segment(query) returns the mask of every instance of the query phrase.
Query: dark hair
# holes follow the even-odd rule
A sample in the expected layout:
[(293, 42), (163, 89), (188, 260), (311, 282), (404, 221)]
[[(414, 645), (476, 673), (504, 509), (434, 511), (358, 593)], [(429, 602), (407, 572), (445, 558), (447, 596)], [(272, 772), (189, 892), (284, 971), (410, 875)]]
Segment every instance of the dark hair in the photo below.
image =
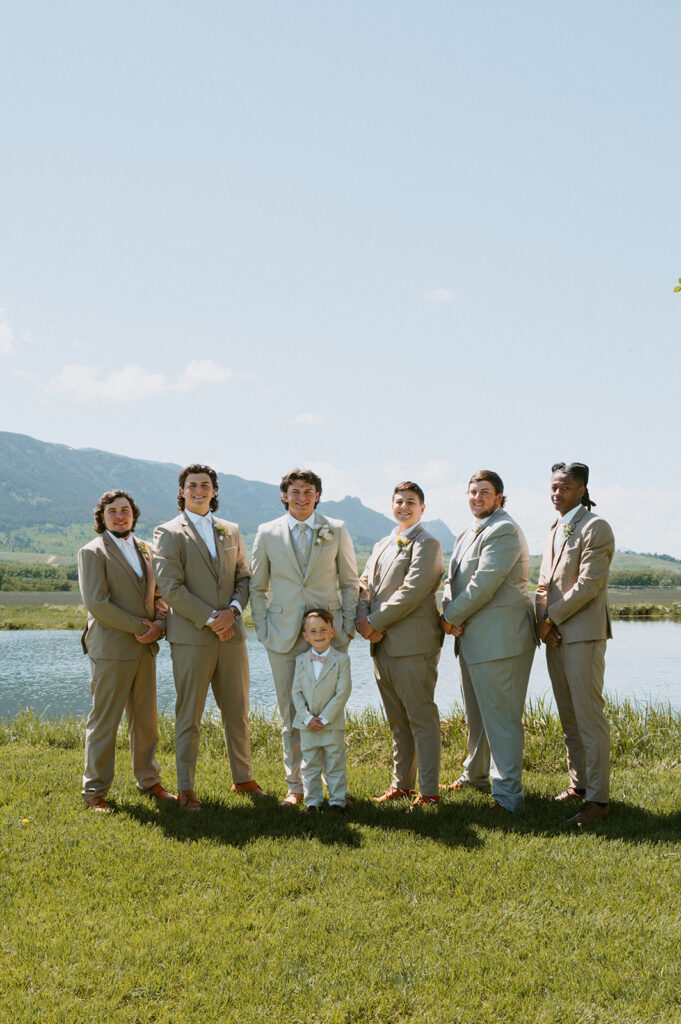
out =
[[(202, 464), (190, 464), (182, 469), (178, 478), (179, 489), (184, 488), (187, 477), (192, 474), (205, 474), (209, 476), (213, 487), (218, 491), (218, 480), (216, 471), (210, 466)], [(181, 490), (178, 493), (177, 503), (180, 511), (184, 511), (185, 507), (185, 500)], [(218, 500), (216, 494), (211, 499), (209, 507), (211, 512), (217, 511), (218, 507)]]
[(303, 617), (302, 624), (303, 628), (304, 628), (308, 618), (314, 615), (319, 617), (329, 625), (333, 626), (334, 619), (332, 614), (329, 610), (321, 608), (315, 608), (306, 612)]
[[(489, 470), (481, 470), (472, 475), (469, 481), (469, 485), (474, 482), (488, 482), (492, 483), (496, 495), (503, 494), (504, 486), (502, 479), (496, 472)], [(506, 496), (503, 496), (500, 507), (504, 508), (506, 503)]]
[(422, 488), (416, 483), (412, 481), (403, 481), (395, 486), (393, 492), (393, 499), (396, 493), (404, 491), (410, 491), (415, 493), (418, 497), (421, 504), (425, 504), (425, 497)]
[(581, 504), (589, 510), (597, 504), (590, 498), (588, 490), (589, 468), (586, 464), (575, 462), (568, 464), (561, 462), (553, 465), (551, 470), (552, 474), (558, 473), (562, 473), (571, 477), (580, 486), (584, 487), (584, 494), (581, 499)]
[(103, 494), (98, 501), (93, 511), (94, 519), (93, 525), (96, 533), (101, 534), (105, 532), (107, 528), (104, 524), (104, 508), (119, 498), (125, 498), (129, 503), (133, 513), (133, 524), (131, 532), (134, 532), (134, 527), (140, 516), (140, 510), (129, 493), (125, 491), (117, 489), (108, 491)]
[(318, 497), (314, 507), (317, 507), (322, 490), (322, 482), (320, 477), (311, 470), (304, 470), (299, 468), (295, 468), (285, 475), (280, 482), (280, 499), (285, 508), (288, 510), (288, 502), (286, 499), (286, 493), (290, 485), (295, 481), (302, 481), (313, 485), (319, 497)]

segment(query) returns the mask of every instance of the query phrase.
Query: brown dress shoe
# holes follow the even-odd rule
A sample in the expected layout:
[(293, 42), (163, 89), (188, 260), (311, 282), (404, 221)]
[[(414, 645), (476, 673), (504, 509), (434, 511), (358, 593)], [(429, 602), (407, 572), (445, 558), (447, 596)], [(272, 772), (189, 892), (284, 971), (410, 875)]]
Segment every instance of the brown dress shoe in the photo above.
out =
[(194, 791), (190, 789), (191, 790), (180, 790), (177, 799), (180, 807), (184, 810), (190, 812), (197, 812), (201, 811), (201, 806)]
[(253, 780), (248, 781), (248, 782), (236, 784), (232, 784), (230, 792), (255, 795), (265, 795), (264, 792), (258, 784)]
[(577, 801), (584, 801), (586, 792), (586, 790), (578, 790), (572, 787), (569, 787), (553, 798), (556, 802)]
[(602, 806), (595, 802), (591, 801), (587, 801), (579, 812), (567, 820), (569, 824), (588, 825), (609, 818), (610, 814), (610, 807), (609, 803)]
[(439, 796), (426, 796), (420, 793), (418, 793), (408, 808), (408, 812), (412, 812), (416, 810), (428, 807), (437, 806), (439, 802)]
[(510, 810), (502, 805), (496, 800), (491, 808), (491, 814), (496, 814), (507, 815), (512, 813)]
[(114, 809), (102, 796), (93, 796), (85, 801), (86, 805), (89, 810), (105, 813), (113, 813)]
[(336, 804), (332, 804), (329, 808), (331, 814), (342, 816), (346, 814), (346, 807)]
[(380, 803), (385, 802), (413, 797), (415, 791), (407, 789), (403, 789), (393, 786), (391, 786), (380, 796), (372, 798), (374, 802)]
[(156, 783), (148, 789), (143, 792), (152, 796), (160, 802), (177, 802), (177, 797), (167, 791), (161, 783)]
[(284, 799), (280, 803), (280, 807), (294, 807), (303, 801), (303, 793), (289, 792)]

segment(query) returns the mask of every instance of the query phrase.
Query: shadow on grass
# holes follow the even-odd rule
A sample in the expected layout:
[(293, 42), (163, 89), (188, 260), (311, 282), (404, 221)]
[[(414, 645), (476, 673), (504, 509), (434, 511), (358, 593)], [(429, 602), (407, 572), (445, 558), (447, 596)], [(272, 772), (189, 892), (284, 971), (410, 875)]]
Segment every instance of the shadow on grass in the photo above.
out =
[(188, 814), (176, 806), (160, 805), (136, 801), (118, 801), (115, 809), (142, 824), (159, 826), (166, 836), (180, 842), (196, 842), (206, 839), (236, 847), (244, 846), (257, 838), (286, 839), (313, 839), (325, 845), (360, 849), (364, 842), (362, 828), (380, 829), (385, 832), (410, 832), (422, 838), (451, 847), (476, 848), (483, 844), (477, 830), (479, 815), (462, 813), (462, 808), (445, 805), (441, 808), (408, 813), (406, 801), (398, 806), (378, 807), (371, 801), (357, 799), (343, 817), (333, 814), (326, 805), (318, 815), (308, 815), (300, 808), (282, 808), (274, 797), (266, 796), (248, 803), (242, 798), (225, 801), (202, 800), (202, 812)]
[[(476, 798), (461, 797), (456, 807), (466, 820), (475, 822), (481, 827), (524, 836), (530, 835), (547, 837), (572, 835), (577, 836), (595, 835), (602, 840), (612, 840), (640, 845), (653, 845), (666, 842), (678, 842), (681, 838), (681, 809), (665, 813), (656, 813), (624, 801), (612, 801), (610, 805), (610, 818), (591, 826), (584, 827), (568, 823), (568, 818), (576, 814), (582, 805), (576, 802), (567, 806), (552, 799), (536, 795), (526, 795), (525, 807), (514, 814), (493, 814), (489, 806), (482, 806)], [(454, 803), (448, 802), (445, 807), (454, 807)]]

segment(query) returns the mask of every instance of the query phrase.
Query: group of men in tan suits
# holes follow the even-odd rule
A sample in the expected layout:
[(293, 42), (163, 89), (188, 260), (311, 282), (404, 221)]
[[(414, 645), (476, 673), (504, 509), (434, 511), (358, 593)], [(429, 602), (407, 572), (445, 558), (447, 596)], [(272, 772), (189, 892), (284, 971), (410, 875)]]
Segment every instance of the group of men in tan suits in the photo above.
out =
[(252, 777), (248, 728), (248, 669), (242, 613), (250, 596), (256, 634), (267, 649), (280, 713), (287, 792), (282, 805), (292, 808), (303, 800), (300, 739), (292, 693), (296, 657), (307, 647), (300, 633), (304, 614), (312, 608), (326, 608), (334, 618), (333, 646), (345, 653), (356, 631), (370, 642), (375, 675), (393, 738), (393, 778), (378, 803), (411, 798), (410, 810), (439, 802), (440, 720), (434, 697), (443, 636), (454, 635), (468, 729), (468, 750), (461, 777), (446, 788), (456, 791), (469, 787), (492, 793), (496, 812), (513, 812), (522, 805), (522, 712), (536, 643), (546, 642), (548, 665), (565, 734), (571, 785), (556, 799), (585, 801), (574, 820), (583, 825), (608, 816), (608, 726), (602, 711), (604, 647), (610, 632), (607, 605), (607, 573), (615, 544), (608, 524), (590, 512), (587, 466), (553, 466), (552, 501), (560, 517), (547, 538), (534, 611), (527, 591), (529, 552), (520, 528), (506, 512), (502, 478), (487, 469), (472, 475), (467, 492), (474, 523), (457, 538), (445, 585), (442, 615), (435, 601), (444, 570), (440, 543), (420, 524), (426, 506), (423, 491), (413, 480), (397, 484), (392, 495), (393, 533), (376, 544), (359, 580), (351, 538), (344, 523), (318, 513), (322, 480), (310, 470), (293, 470), (280, 481), (284, 515), (259, 527), (250, 570), (238, 525), (216, 518), (218, 477), (210, 467), (194, 463), (179, 474), (178, 517), (156, 528), (152, 553), (132, 536), (139, 512), (126, 491), (103, 494), (94, 516), (98, 537), (79, 552), (79, 579), (89, 618), (83, 641), (92, 665), (93, 710), (88, 718), (83, 795), (92, 809), (110, 810), (105, 797), (112, 782), (115, 733), (125, 709), (137, 786), (163, 801), (173, 800), (158, 775), (154, 655), (167, 623), (176, 689), (176, 756), (179, 804), (188, 811), (201, 810), (194, 788), (200, 724), (209, 685), (220, 708), (234, 791), (257, 795), (263, 792)]

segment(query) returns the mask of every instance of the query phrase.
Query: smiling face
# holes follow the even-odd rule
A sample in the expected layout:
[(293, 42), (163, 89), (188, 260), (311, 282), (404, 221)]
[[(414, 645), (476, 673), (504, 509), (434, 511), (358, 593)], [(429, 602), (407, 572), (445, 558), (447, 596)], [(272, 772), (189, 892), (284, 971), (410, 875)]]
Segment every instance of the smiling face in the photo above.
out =
[(192, 473), (187, 475), (183, 486), (180, 490), (185, 502), (185, 507), (188, 511), (204, 517), (210, 510), (210, 503), (217, 492), (208, 473)]
[(398, 532), (402, 533), (414, 526), (420, 521), (425, 510), (425, 504), (421, 503), (419, 497), (413, 490), (395, 491), (392, 500), (392, 513), (397, 524)]
[(578, 483), (570, 474), (562, 472), (555, 472), (551, 480), (551, 501), (559, 516), (563, 516), (581, 503), (581, 499), (587, 489)]
[(302, 635), (304, 640), (317, 652), (322, 652), (328, 648), (332, 638), (335, 634), (335, 630), (333, 626), (318, 615), (311, 614), (306, 617)]
[(468, 493), (469, 506), (475, 518), (480, 519), (486, 518), (499, 508), (500, 508), (503, 500), (503, 493), (496, 494), (493, 484), (489, 481), (474, 481), (469, 484)]
[(122, 538), (127, 537), (132, 530), (134, 523), (134, 516), (132, 508), (129, 501), (125, 498), (119, 497), (104, 507), (102, 515), (105, 528), (115, 536)]
[(294, 480), (289, 485), (285, 493), (286, 501), (288, 505), (288, 511), (294, 519), (300, 522), (307, 520), (313, 513), (320, 496), (314, 485), (304, 480)]

